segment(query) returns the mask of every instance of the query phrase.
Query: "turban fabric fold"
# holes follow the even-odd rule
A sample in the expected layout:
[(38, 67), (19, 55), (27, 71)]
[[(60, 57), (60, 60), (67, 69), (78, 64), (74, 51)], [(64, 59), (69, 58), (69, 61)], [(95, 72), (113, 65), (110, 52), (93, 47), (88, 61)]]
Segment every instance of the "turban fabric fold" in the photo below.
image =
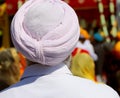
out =
[(41, 64), (53, 66), (58, 64), (65, 60), (70, 54), (74, 49), (78, 40), (80, 33), (79, 35), (80, 28), (77, 16), (75, 12), (69, 5), (64, 2), (60, 0), (27, 0), (29, 1), (25, 2), (15, 15), (11, 24), (11, 34), (12, 40), (14, 45), (17, 49), (19, 51), (30, 60), (34, 62), (41, 63)]

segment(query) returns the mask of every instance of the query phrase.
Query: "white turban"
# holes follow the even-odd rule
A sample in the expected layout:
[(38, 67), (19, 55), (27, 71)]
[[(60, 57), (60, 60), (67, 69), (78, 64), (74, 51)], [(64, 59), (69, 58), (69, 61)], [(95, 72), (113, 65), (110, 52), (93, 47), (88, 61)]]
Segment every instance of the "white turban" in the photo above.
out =
[(23, 4), (23, 5), (18, 11), (14, 17), (11, 26), (11, 34), (12, 40), (14, 45), (17, 49), (19, 51), (30, 60), (34, 62), (41, 63), (41, 64), (53, 66), (58, 64), (62, 62), (68, 57), (75, 47), (77, 43), (79, 36), (79, 24), (77, 16), (73, 9), (67, 4), (64, 2), (60, 0), (28, 0), (27, 2)]

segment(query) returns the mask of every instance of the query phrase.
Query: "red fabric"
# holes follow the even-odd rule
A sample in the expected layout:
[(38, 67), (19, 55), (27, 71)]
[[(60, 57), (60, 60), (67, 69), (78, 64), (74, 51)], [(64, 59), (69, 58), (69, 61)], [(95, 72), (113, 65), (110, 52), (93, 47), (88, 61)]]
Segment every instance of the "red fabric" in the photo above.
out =
[[(17, 4), (18, 0), (6, 0), (7, 6), (7, 13), (10, 15), (14, 15), (18, 9), (17, 8)], [(26, 0), (21, 0), (24, 2)]]
[[(98, 8), (98, 3), (96, 1), (98, 0), (80, 0), (81, 1), (83, 1), (83, 3), (79, 3), (79, 1), (79, 0), (64, 0), (62, 1), (69, 1), (69, 5), (75, 9), (77, 14), (80, 18), (80, 19), (84, 19), (89, 23), (91, 24), (95, 18), (97, 21), (96, 20), (98, 27), (100, 24), (100, 14)], [(102, 2), (104, 6), (104, 12), (106, 20), (108, 20), (110, 15), (109, 8), (109, 4), (110, 0), (102, 0)], [(116, 0), (113, 0), (113, 1), (115, 5), (116, 8)]]
[(18, 53), (18, 54), (20, 58), (21, 68), (20, 66), (20, 71), (21, 77), (27, 65), (26, 63), (26, 59), (24, 57), (21, 53)]
[(73, 52), (72, 51), (72, 56), (75, 56), (78, 50), (78, 48), (75, 48)]
[[(96, 3), (97, 0), (68, 0), (70, 2), (68, 4), (74, 8), (75, 9), (84, 9), (82, 8), (86, 9), (97, 8), (97, 1)], [(110, 0), (102, 0), (103, 5), (107, 7), (109, 4)], [(116, 3), (116, 0), (113, 0), (114, 4)], [(80, 3), (79, 1), (80, 1), (82, 2)], [(66, 1), (66, 0), (62, 0), (65, 1)]]
[(87, 50), (81, 49), (80, 53), (85, 53), (89, 54), (89, 52)]
[[(75, 56), (77, 54), (78, 50), (78, 48), (75, 48), (73, 52), (72, 51), (72, 56)], [(90, 53), (86, 50), (82, 49), (80, 49), (80, 53), (85, 53), (89, 54)]]
[[(97, 24), (99, 24), (99, 13), (96, 0), (83, 0), (83, 1), (83, 3), (79, 3), (79, 0), (72, 0), (68, 0), (69, 2), (68, 4), (76, 10), (77, 14), (80, 18), (82, 18), (91, 23), (93, 20), (94, 19), (98, 20), (97, 21)], [(16, 13), (17, 9), (17, 4), (18, 0), (6, 0), (7, 6), (7, 11), (9, 15), (14, 15)], [(104, 7), (104, 12), (106, 19), (109, 19), (109, 14), (110, 16), (108, 5), (109, 5), (109, 1), (111, 0), (102, 0), (102, 4), (103, 2), (105, 9)], [(114, 1), (114, 4), (116, 4), (116, 0), (112, 0)], [(22, 0), (23, 2), (26, 0)], [(62, 0), (65, 1), (66, 1), (66, 0)], [(80, 0), (81, 2), (82, 0)]]
[[(98, 12), (99, 11), (95, 9), (99, 9), (97, 7), (97, 2), (94, 2), (97, 0), (82, 0), (85, 2), (81, 3), (77, 2), (80, 0), (68, 0), (69, 1), (69, 5), (75, 9), (77, 10), (78, 14), (82, 16), (82, 15), (86, 16), (84, 14), (88, 15), (88, 18), (89, 17), (88, 13), (89, 15), (89, 11), (92, 9), (96, 11), (95, 12), (92, 16), (97, 14)], [(17, 10), (17, 4), (18, 0), (6, 0), (6, 2), (8, 6), (7, 8), (8, 14), (15, 14)], [(111, 0), (102, 0), (103, 3), (106, 8), (105, 9), (106, 13), (105, 11), (105, 14), (108, 14), (107, 11), (109, 12), (108, 9), (109, 1)], [(116, 0), (112, 0), (114, 1), (114, 4), (116, 4)], [(84, 10), (87, 10), (85, 14), (84, 11)], [(26, 0), (22, 0), (23, 2)], [(62, 0), (65, 1), (66, 1), (66, 0)]]

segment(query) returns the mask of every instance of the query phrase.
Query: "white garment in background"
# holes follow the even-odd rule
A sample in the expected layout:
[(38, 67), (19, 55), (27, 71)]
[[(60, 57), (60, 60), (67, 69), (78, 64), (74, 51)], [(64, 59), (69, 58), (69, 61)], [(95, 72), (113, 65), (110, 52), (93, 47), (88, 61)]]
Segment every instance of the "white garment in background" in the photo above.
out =
[(94, 48), (92, 44), (91, 44), (89, 40), (85, 40), (85, 42), (83, 43), (79, 41), (78, 40), (77, 47), (88, 51), (90, 55), (93, 59), (95, 62), (98, 58), (98, 57), (94, 50)]

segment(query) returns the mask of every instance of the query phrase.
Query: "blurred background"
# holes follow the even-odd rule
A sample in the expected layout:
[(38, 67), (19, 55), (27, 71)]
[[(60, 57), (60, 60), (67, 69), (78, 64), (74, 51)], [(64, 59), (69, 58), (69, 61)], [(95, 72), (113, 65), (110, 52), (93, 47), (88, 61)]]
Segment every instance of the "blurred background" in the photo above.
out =
[[(62, 0), (64, 1), (70, 5), (76, 12), (79, 19), (80, 27), (80, 39), (77, 48), (79, 48), (84, 52), (89, 53), (93, 60), (95, 67), (94, 69), (95, 73), (95, 80), (99, 82), (105, 83), (110, 86), (114, 89), (120, 94), (120, 0)], [(11, 40), (10, 35), (10, 27), (11, 21), (16, 12), (27, 0), (0, 0), (0, 53), (1, 53), (7, 49), (15, 48)], [(24, 70), (26, 66), (26, 62), (25, 58), (21, 53), (17, 52), (18, 55), (19, 55), (19, 62), (20, 64), (17, 63), (19, 67), (20, 73), (20, 77), (24, 71)], [(3, 62), (2, 56), (0, 56), (0, 77), (3, 75), (4, 70), (2, 70), (3, 66), (1, 62)], [(0, 82), (1, 84), (0, 85), (2, 85), (1, 81), (6, 80), (2, 78), (0, 78)], [(9, 84), (6, 85), (9, 85), (4, 87), (7, 87), (13, 83)], [(4, 60), (5, 62), (6, 58), (6, 56)], [(16, 52), (13, 52), (14, 55)], [(0, 86), (1, 88), (2, 90), (2, 86)], [(14, 65), (13, 63), (10, 64)], [(15, 61), (17, 60), (12, 60)]]

